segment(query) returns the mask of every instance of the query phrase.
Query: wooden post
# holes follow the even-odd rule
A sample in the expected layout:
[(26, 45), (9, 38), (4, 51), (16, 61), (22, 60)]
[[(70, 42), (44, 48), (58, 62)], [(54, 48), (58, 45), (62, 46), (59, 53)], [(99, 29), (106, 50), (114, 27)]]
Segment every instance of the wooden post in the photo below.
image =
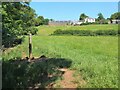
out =
[(32, 56), (32, 36), (30, 32), (29, 37), (29, 60), (31, 60)]

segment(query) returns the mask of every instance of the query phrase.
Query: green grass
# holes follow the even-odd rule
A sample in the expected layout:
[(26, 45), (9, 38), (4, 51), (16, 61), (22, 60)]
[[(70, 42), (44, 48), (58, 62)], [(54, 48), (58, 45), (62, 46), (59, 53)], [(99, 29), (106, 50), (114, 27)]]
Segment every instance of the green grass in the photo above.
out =
[[(89, 87), (110, 88), (116, 88), (118, 84), (118, 42), (118, 37), (116, 36), (33, 36), (32, 40), (33, 44), (33, 55), (34, 57), (38, 57), (42, 55), (46, 55), (47, 57), (54, 58), (65, 58), (71, 61), (72, 61), (72, 65), (68, 68), (71, 69), (76, 70), (76, 72), (82, 76), (82, 78), (88, 83), (84, 86), (81, 87)], [(21, 57), (22, 55), (22, 51), (25, 51), (28, 56), (28, 37), (26, 37), (25, 40), (22, 45), (20, 45), (11, 50), (9, 53), (5, 54), (3, 52), (3, 58), (9, 59), (15, 57)], [(47, 34), (51, 33), (52, 32), (48, 32)], [(48, 28), (50, 26), (46, 27)], [(51, 28), (47, 29), (49, 30)], [(41, 32), (40, 30), (39, 34)]]
[(104, 24), (106, 25), (90, 25), (76, 26), (42, 26), (36, 27), (39, 29), (38, 34), (38, 35), (42, 35), (46, 36), (52, 34), (54, 34), (52, 33), (58, 29), (65, 30), (118, 30), (118, 25), (108, 24)]
[[(50, 58), (65, 58), (63, 59), (68, 60), (72, 62), (71, 66), (68, 68), (76, 71), (76, 74), (80, 74), (81, 77), (85, 80), (86, 84), (85, 86), (78, 85), (79, 87), (90, 88), (117, 88), (118, 86), (118, 37), (116, 36), (48, 36), (58, 29), (67, 30), (118, 30), (118, 25), (86, 25), (84, 26), (42, 26), (36, 27), (39, 29), (38, 34), (39, 35), (34, 35), (32, 38), (33, 52), (33, 56), (35, 57), (39, 57), (42, 55), (44, 55)], [(5, 52), (3, 52), (3, 56), (4, 60), (9, 60), (16, 57), (22, 57), (23, 52), (25, 52), (28, 57), (28, 37), (25, 37), (24, 42), (20, 45), (17, 46), (12, 49), (8, 50)], [(39, 69), (38, 71), (35, 75), (36, 78), (39, 73)], [(14, 70), (8, 70), (9, 68), (6, 70), (14, 72), (12, 71)], [(78, 78), (77, 80), (76, 78), (76, 82), (79, 82)], [(10, 73), (11, 77), (8, 78), (12, 78), (14, 79)], [(65, 66), (67, 63), (62, 64)], [(56, 59), (52, 61), (56, 61), (58, 59)], [(36, 70), (37, 66), (35, 69), (34, 67), (32, 68)], [(52, 64), (48, 66), (50, 66), (53, 64), (51, 63)], [(34, 77), (33, 73), (31, 76), (33, 75)], [(25, 77), (21, 78), (24, 79), (24, 78)], [(60, 63), (60, 59), (59, 60)]]

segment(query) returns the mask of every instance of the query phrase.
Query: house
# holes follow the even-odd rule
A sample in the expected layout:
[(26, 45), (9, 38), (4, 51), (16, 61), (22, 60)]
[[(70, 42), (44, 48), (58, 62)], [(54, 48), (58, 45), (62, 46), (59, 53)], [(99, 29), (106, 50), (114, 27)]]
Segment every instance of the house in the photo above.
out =
[(120, 24), (120, 20), (119, 19), (115, 19), (111, 21), (113, 25), (114, 24)]
[(67, 20), (69, 21), (49, 21), (49, 25), (52, 26), (56, 26), (69, 25), (75, 25), (73, 26), (77, 25), (81, 25), (83, 23), (88, 23), (86, 22), (91, 23), (95, 22), (95, 18), (92, 18), (88, 17), (83, 20), (75, 21)]
[(115, 19), (114, 20), (110, 20), (109, 19), (108, 24), (120, 24), (120, 20), (119, 19)]
[(88, 18), (83, 19), (85, 20), (73, 21), (73, 25), (81, 25), (83, 23), (94, 23), (95, 22), (95, 18), (94, 18), (86, 17)]
[(92, 18), (88, 17), (84, 19), (84, 23), (88, 23), (86, 22), (90, 23), (94, 23), (95, 22), (95, 18)]

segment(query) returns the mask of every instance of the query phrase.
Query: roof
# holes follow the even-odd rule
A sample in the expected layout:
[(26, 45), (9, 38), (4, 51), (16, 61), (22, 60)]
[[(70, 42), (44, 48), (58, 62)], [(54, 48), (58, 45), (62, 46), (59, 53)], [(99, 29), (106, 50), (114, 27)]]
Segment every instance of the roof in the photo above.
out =
[(115, 20), (111, 20), (114, 21), (120, 21), (119, 19), (113, 19)]
[(84, 18), (87, 19), (94, 19), (96, 18), (86, 17), (88, 18)]

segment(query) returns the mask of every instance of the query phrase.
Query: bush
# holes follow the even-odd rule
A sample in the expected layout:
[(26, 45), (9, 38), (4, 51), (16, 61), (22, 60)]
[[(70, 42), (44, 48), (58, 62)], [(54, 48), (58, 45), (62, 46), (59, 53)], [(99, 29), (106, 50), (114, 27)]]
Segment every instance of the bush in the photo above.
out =
[(117, 35), (118, 33), (118, 31), (114, 30), (99, 30), (95, 32), (97, 36), (98, 35)]
[(93, 24), (88, 22), (87, 23), (83, 23), (80, 25), (86, 25)]
[(5, 41), (2, 41), (3, 47), (3, 48), (7, 48), (16, 46), (20, 44), (22, 44), (23, 40), (24, 42), (24, 37), (16, 37), (14, 38), (5, 38)]
[(33, 28), (31, 31), (32, 36), (33, 35), (37, 34), (38, 29), (37, 28)]
[[(36, 62), (29, 62), (26, 60), (22, 60), (21, 58), (17, 57), (14, 58), (9, 60), (3, 58), (2, 65), (3, 69), (2, 67), (2, 72), (3, 76), (2, 81), (3, 89), (12, 88), (12, 90), (19, 88), (25, 88), (32, 87), (36, 86), (34, 85), (38, 83), (40, 84), (39, 88), (48, 86), (51, 82), (53, 82), (59, 78), (59, 76), (60, 78), (63, 72), (58, 70), (58, 68), (69, 68), (71, 66), (72, 62), (73, 61), (63, 58), (49, 58), (46, 60), (41, 62), (38, 57), (38, 61)], [(52, 75), (52, 77), (49, 77), (49, 75)]]
[(105, 21), (101, 23), (96, 21), (97, 22), (91, 22), (93, 23), (88, 22), (80, 24), (81, 25), (88, 25), (93, 24), (91, 25), (98, 24), (109, 24), (107, 23), (109, 22)]
[[(69, 35), (82, 36), (92, 36), (105, 35), (103, 36), (108, 35), (118, 35), (118, 31), (116, 30), (99, 30), (95, 31), (87, 30), (61, 30), (59, 29), (55, 31), (52, 35)], [(119, 32), (120, 32), (120, 31), (119, 30)]]
[(22, 35), (28, 35), (29, 33), (29, 32), (33, 35), (37, 34), (38, 29), (33, 27), (31, 28), (30, 28), (26, 31), (24, 31)]

